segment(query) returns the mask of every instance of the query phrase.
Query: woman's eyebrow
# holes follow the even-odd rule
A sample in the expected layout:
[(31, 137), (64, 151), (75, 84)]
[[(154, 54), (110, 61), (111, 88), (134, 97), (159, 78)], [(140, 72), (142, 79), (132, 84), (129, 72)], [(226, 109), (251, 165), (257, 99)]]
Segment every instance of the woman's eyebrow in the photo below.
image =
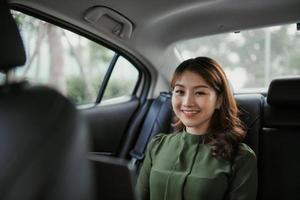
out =
[(206, 85), (198, 85), (194, 86), (195, 89), (200, 88), (210, 88)]
[[(206, 85), (197, 85), (193, 86), (194, 89), (201, 88), (210, 88)], [(181, 84), (177, 84), (179, 83), (175, 84), (175, 88), (177, 85), (177, 87), (181, 87), (185, 88), (185, 86)]]
[(180, 84), (176, 83), (178, 84), (175, 84), (175, 88), (176, 86), (179, 87), (186, 87), (184, 85)]

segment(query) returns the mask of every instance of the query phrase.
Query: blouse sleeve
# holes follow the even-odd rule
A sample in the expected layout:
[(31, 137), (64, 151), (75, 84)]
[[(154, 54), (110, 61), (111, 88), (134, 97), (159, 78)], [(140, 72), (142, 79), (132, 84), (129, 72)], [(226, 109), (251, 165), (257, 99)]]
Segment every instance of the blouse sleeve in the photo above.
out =
[(141, 167), (137, 181), (137, 183), (136, 188), (139, 199), (144, 200), (148, 200), (150, 199), (149, 186), (149, 178), (152, 165), (152, 158), (151, 153), (155, 147), (157, 143), (163, 136), (163, 134), (158, 134), (151, 140), (146, 149), (145, 156), (143, 163)]
[(228, 198), (230, 200), (254, 200), (256, 199), (257, 187), (257, 163), (255, 154), (247, 145), (243, 144), (244, 145), (242, 149), (242, 154), (238, 156), (233, 165), (233, 176), (231, 180)]

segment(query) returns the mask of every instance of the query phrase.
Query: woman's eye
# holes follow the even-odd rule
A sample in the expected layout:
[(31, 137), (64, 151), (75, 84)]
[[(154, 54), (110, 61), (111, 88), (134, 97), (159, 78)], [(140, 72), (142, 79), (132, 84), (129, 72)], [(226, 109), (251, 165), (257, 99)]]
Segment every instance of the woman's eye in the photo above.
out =
[(195, 92), (195, 95), (199, 96), (207, 94), (204, 92), (202, 92), (198, 91), (200, 92)]
[(183, 95), (184, 93), (184, 91), (182, 90), (175, 90), (175, 94), (178, 95)]

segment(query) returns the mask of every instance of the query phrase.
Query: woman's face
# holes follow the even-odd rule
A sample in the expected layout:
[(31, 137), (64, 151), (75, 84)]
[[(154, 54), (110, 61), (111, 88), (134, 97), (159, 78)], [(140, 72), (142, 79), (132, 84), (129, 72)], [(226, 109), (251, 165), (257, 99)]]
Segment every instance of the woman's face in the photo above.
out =
[(215, 110), (220, 104), (216, 92), (200, 75), (190, 71), (186, 71), (178, 77), (175, 83), (172, 98), (172, 103), (173, 109), (176, 115), (186, 127), (186, 131), (193, 134), (205, 134), (209, 127), (210, 121)]

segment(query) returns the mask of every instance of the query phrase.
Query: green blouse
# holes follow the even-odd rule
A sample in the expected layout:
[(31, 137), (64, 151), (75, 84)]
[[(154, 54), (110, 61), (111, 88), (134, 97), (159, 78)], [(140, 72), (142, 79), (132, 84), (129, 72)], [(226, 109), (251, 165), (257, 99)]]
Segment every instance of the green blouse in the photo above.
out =
[(245, 144), (241, 143), (240, 148), (240, 152), (232, 164), (228, 161), (221, 158), (213, 157), (210, 152), (210, 146), (204, 143), (204, 136), (191, 134), (186, 132), (167, 134), (159, 134), (152, 139), (147, 148), (145, 158), (141, 168), (137, 183), (137, 192), (142, 200), (237, 200), (255, 200), (257, 187), (257, 169), (255, 153)]

